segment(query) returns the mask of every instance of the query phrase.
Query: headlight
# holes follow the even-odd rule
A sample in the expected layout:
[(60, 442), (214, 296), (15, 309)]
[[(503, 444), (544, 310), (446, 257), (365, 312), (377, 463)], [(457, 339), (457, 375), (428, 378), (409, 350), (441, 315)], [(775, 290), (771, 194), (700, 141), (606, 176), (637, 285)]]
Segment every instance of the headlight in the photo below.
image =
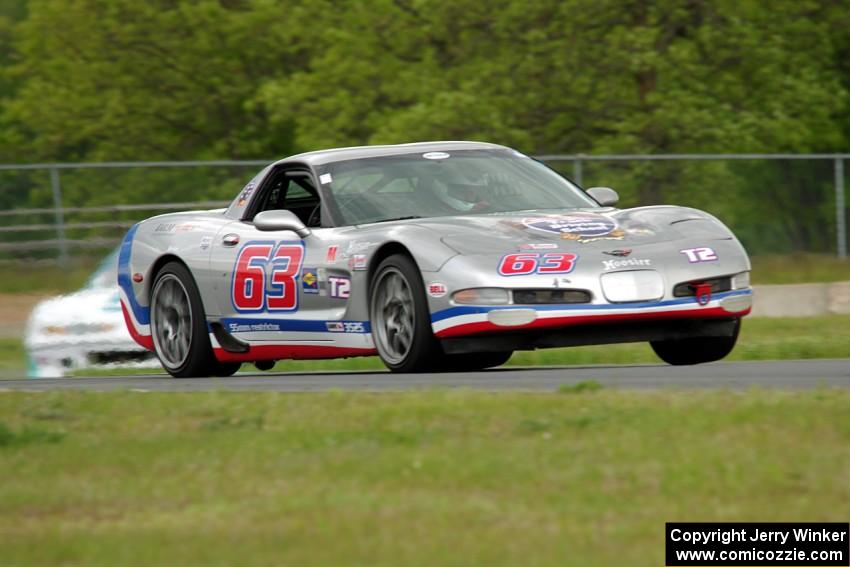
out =
[(510, 303), (510, 295), (508, 290), (499, 288), (472, 288), (458, 291), (453, 294), (452, 298), (454, 302), (460, 304), (483, 305), (506, 305)]
[(50, 325), (43, 328), (44, 334), (49, 335), (63, 335), (67, 334), (67, 328), (63, 326)]
[(732, 289), (735, 290), (746, 289), (750, 287), (750, 272), (743, 272), (738, 274), (737, 274), (732, 277)]
[(59, 325), (50, 325), (42, 328), (42, 332), (47, 335), (79, 335), (110, 332), (116, 329), (116, 325), (109, 323), (73, 323), (65, 326)]

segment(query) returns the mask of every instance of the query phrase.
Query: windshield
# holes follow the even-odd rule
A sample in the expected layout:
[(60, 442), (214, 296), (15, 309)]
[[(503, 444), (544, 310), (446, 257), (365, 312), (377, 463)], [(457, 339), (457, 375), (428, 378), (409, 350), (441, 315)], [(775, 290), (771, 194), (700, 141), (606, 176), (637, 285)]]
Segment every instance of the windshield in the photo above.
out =
[(329, 163), (320, 168), (319, 179), (326, 197), (331, 199), (344, 225), (362, 224), (396, 219), (449, 216), (463, 214), (483, 214), (548, 209), (563, 209), (597, 207), (597, 203), (576, 186), (544, 165), (515, 151), (507, 150), (466, 150), (447, 152), (430, 152), (359, 159)]

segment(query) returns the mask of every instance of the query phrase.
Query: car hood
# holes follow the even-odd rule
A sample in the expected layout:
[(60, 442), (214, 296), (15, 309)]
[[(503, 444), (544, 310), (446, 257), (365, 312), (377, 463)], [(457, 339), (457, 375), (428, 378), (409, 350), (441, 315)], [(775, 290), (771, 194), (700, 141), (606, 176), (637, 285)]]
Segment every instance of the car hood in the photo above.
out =
[(418, 219), (415, 223), (442, 234), (441, 241), (462, 255), (495, 254), (529, 250), (559, 249), (564, 250), (610, 249), (622, 246), (630, 248), (685, 238), (703, 238), (710, 240), (734, 238), (729, 230), (714, 217), (696, 209), (668, 206), (658, 206), (629, 209), (576, 209), (560, 211), (525, 211), (517, 213)]

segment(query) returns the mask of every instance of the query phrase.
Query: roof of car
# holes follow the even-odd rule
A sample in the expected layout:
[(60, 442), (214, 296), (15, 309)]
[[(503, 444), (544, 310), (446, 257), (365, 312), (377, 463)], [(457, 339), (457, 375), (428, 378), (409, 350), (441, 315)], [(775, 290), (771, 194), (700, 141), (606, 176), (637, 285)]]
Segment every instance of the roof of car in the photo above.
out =
[(508, 149), (500, 145), (482, 142), (458, 141), (436, 141), (391, 145), (380, 145), (339, 148), (315, 151), (298, 154), (281, 160), (276, 163), (306, 162), (311, 165), (321, 165), (337, 161), (423, 152), (469, 150)]

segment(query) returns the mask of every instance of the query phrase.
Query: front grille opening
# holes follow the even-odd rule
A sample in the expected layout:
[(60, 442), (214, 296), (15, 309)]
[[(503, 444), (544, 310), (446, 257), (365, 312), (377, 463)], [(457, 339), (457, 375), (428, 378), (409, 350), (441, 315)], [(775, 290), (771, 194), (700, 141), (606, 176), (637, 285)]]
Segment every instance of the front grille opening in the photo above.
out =
[(524, 289), (524, 290), (513, 290), (513, 300), (514, 304), (528, 305), (551, 304), (577, 304), (590, 303), (592, 298), (591, 294), (588, 290), (568, 289)]
[(143, 362), (154, 359), (154, 353), (147, 351), (106, 351), (104, 352), (92, 352), (88, 354), (89, 363), (100, 365), (117, 364), (126, 363)]
[(706, 284), (710, 284), (712, 293), (724, 292), (732, 289), (732, 276), (724, 276), (724, 277), (701, 280), (696, 280), (680, 283), (675, 286), (673, 292), (674, 297), (691, 297), (695, 296), (697, 285)]

